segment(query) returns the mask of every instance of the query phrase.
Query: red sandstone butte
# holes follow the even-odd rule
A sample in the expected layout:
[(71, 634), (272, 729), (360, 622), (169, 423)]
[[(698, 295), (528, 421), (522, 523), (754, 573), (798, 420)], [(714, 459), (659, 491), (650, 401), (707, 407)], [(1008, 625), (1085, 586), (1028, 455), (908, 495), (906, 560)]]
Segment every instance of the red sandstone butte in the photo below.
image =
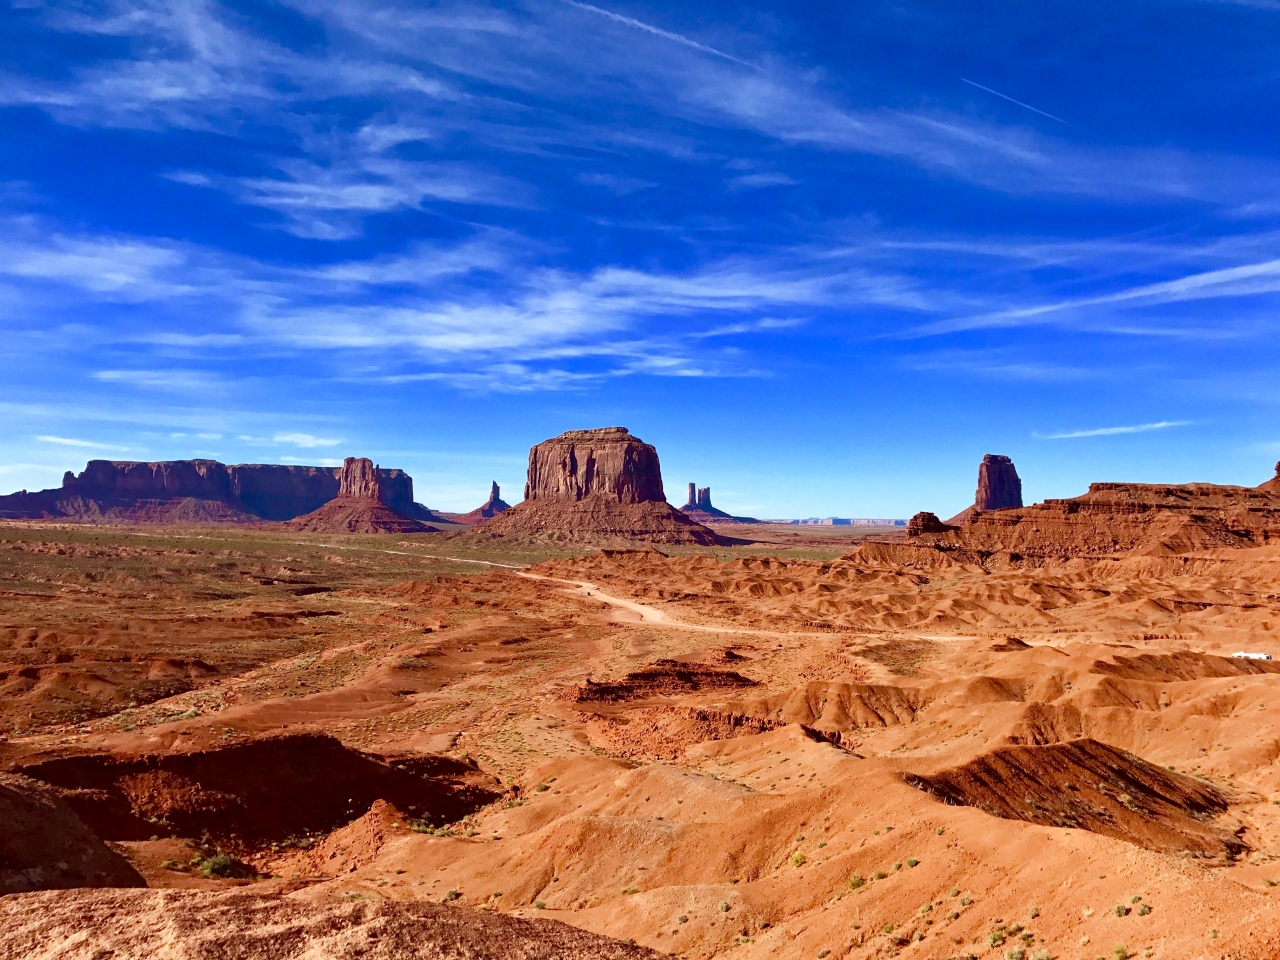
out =
[(290, 521), (286, 525), (293, 529), (317, 532), (382, 533), (409, 533), (438, 532), (437, 528), (428, 525), (417, 519), (402, 515), (385, 502), (383, 486), (383, 471), (366, 458), (349, 458), (344, 461), (339, 478), (339, 495), (315, 511)]
[(527, 533), (548, 539), (567, 540), (610, 538), (679, 544), (719, 544), (724, 541), (716, 534), (666, 503), (657, 451), (619, 426), (596, 429), (570, 431), (531, 447), (524, 502), (476, 527), (476, 535), (497, 536)]

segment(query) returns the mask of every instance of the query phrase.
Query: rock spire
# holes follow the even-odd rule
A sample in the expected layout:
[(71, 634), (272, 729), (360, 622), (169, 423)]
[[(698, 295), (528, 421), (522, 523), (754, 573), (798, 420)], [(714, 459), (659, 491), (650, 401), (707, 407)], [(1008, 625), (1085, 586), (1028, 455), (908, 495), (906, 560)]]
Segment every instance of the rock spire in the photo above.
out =
[(1021, 481), (1012, 460), (1007, 456), (986, 454), (980, 464), (974, 504), (975, 509), (982, 512), (1014, 508), (1019, 508), (1023, 506)]

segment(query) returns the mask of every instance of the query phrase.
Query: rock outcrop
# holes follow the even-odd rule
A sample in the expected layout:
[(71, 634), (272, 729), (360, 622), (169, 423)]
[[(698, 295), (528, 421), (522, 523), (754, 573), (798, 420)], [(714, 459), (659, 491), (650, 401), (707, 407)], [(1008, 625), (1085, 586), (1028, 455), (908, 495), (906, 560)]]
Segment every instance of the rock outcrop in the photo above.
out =
[(503, 501), (500, 496), (500, 489), (498, 484), (495, 480), (492, 484), (489, 499), (480, 507), (467, 513), (452, 517), (452, 522), (463, 524), (475, 524), (480, 523), (510, 509), (510, 505)]
[(1022, 484), (1012, 460), (1007, 456), (987, 454), (980, 465), (974, 504), (975, 509), (982, 512), (1023, 507)]
[[(340, 495), (340, 468), (267, 464), (228, 465), (210, 459), (149, 462), (91, 460), (81, 474), (65, 473), (61, 488), (0, 497), (0, 518), (132, 522), (247, 522), (287, 520), (315, 510)], [(427, 521), (439, 518), (414, 501), (412, 478), (401, 470), (378, 471), (381, 501), (400, 516)]]
[(1276, 475), (1270, 480), (1265, 482), (1258, 487), (1259, 490), (1277, 495), (1280, 495), (1280, 461), (1276, 465)]
[(722, 538), (666, 503), (657, 451), (621, 427), (570, 431), (532, 447), (523, 502), (478, 526), (474, 535), (501, 536), (524, 534), (552, 540), (595, 540), (609, 538), (665, 543), (719, 544)]
[(317, 532), (380, 533), (411, 533), (438, 532), (438, 528), (430, 526), (416, 518), (400, 514), (387, 502), (387, 495), (384, 491), (383, 471), (367, 458), (349, 458), (345, 460), (339, 475), (339, 495), (316, 510), (287, 522), (287, 526), (293, 529)]
[(106, 846), (56, 793), (47, 786), (23, 776), (0, 773), (0, 894), (78, 887), (143, 887), (145, 881), (124, 858)]
[(693, 483), (688, 484), (688, 500), (680, 511), (702, 524), (715, 523), (760, 523), (755, 518), (734, 516), (714, 506), (711, 501), (711, 492), (709, 487), (698, 487)]
[(933, 512), (921, 511), (911, 517), (907, 526), (907, 537), (917, 537), (927, 534), (939, 534), (957, 530), (957, 526), (943, 523)]

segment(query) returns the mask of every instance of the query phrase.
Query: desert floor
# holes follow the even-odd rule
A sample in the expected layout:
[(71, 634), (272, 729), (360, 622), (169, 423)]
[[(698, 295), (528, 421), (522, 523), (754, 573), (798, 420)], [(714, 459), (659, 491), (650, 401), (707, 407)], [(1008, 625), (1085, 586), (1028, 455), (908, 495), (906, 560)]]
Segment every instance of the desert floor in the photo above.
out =
[[(598, 550), (581, 545), (485, 542), (459, 535), (337, 536), (255, 528), (98, 527), (9, 522), (0, 527), (0, 767), (49, 784), (154, 887), (269, 895), (291, 905), (427, 901), (568, 925), (681, 957), (749, 957), (1280, 958), (1280, 662), (1231, 658), (1239, 650), (1280, 654), (1280, 545), (1159, 557), (1127, 557), (994, 572), (954, 563), (923, 570), (849, 552), (875, 530), (729, 530), (764, 541), (712, 550)], [(0, 897), (0, 936), (57, 938), (100, 902), (142, 911), (151, 891), (56, 891)]]

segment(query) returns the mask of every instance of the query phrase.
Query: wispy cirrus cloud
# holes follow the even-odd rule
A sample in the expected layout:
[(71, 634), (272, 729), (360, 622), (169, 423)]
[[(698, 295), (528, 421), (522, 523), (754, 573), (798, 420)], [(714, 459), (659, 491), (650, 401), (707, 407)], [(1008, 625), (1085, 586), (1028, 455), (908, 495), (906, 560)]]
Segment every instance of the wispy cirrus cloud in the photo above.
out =
[(131, 448), (75, 438), (52, 435), (37, 435), (33, 438), (40, 442), (60, 446), (96, 450), (125, 451)]
[(1111, 436), (1144, 433), (1191, 425), (1197, 421), (1185, 420), (1179, 421), (1162, 421), (1151, 423), (1080, 430), (1043, 434), (1035, 432), (1031, 435), (1036, 439), (1055, 440)]

